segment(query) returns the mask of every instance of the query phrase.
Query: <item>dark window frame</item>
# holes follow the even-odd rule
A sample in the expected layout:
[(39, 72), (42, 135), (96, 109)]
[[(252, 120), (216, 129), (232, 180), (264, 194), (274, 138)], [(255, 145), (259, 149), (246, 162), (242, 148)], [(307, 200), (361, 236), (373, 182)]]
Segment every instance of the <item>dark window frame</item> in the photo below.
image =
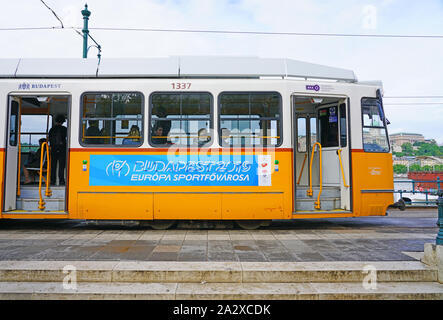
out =
[[(80, 119), (79, 126), (79, 143), (82, 147), (89, 148), (138, 148), (142, 146), (144, 142), (144, 133), (145, 129), (144, 125), (145, 113), (145, 98), (143, 93), (139, 91), (90, 91), (86, 92), (83, 92), (80, 97), (80, 111), (79, 115)], [(109, 95), (118, 94), (140, 94), (141, 98), (141, 111), (142, 119), (141, 117), (142, 128), (140, 128), (140, 133), (141, 135), (139, 144), (123, 144), (119, 145), (115, 144), (86, 144), (82, 142), (82, 126), (83, 120), (101, 120), (106, 121), (115, 120), (115, 118), (104, 117), (98, 118), (83, 118), (83, 109), (84, 105), (83, 103), (83, 99), (85, 95), (101, 95), (103, 94), (111, 94)], [(121, 120), (126, 120), (125, 118)]]
[[(339, 118), (340, 106), (341, 105), (338, 101), (337, 103), (330, 103), (318, 106), (316, 111), (317, 127), (317, 142), (321, 143), (322, 148), (339, 148), (341, 147), (340, 130), (340, 116)], [(322, 134), (320, 118), (319, 114), (320, 110), (325, 109), (329, 112), (329, 108), (333, 107), (335, 106), (337, 110), (336, 112), (337, 120), (337, 145), (335, 146), (324, 146), (321, 140)]]
[[(20, 114), (20, 104), (16, 101), (11, 98), (10, 103), (8, 106), (8, 115), (9, 113), (8, 122), (8, 131), (7, 135), (8, 142), (7, 146), (16, 147), (18, 146), (19, 131), (20, 121), (19, 122)], [(12, 123), (11, 119), (14, 114), (14, 132), (11, 132), (11, 127)], [(14, 108), (17, 108), (16, 113), (13, 113), (13, 104), (15, 105)], [(11, 137), (14, 136), (14, 144), (11, 143)]]
[[(345, 149), (348, 145), (348, 110), (346, 102), (343, 102), (338, 104), (339, 114), (339, 133), (340, 147)], [(342, 119), (344, 119), (344, 122), (345, 126), (343, 131), (342, 124)], [(342, 141), (343, 137), (342, 135), (344, 132), (344, 144), (342, 144), (343, 140)], [(342, 111), (342, 107), (343, 105), (344, 117), (343, 116)]]
[[(159, 94), (173, 94), (177, 95), (186, 94), (208, 94), (210, 99), (209, 105), (210, 109), (209, 118), (209, 128), (213, 133), (214, 125), (214, 99), (212, 93), (208, 91), (155, 91), (150, 93), (149, 97), (148, 120), (148, 138), (147, 140), (150, 147), (157, 148), (169, 148), (172, 146), (177, 146), (180, 148), (192, 148), (205, 149), (213, 146), (214, 142), (214, 137), (212, 133), (211, 139), (204, 147), (194, 146), (188, 146), (177, 144), (170, 145), (168, 144), (152, 144), (152, 134), (151, 130), (152, 126), (152, 113), (153, 105), (152, 101), (154, 95)], [(204, 121), (197, 119), (190, 119), (196, 121)]]
[[(391, 148), (389, 138), (387, 127), (386, 118), (384, 110), (382, 107), (381, 102), (377, 97), (362, 97), (360, 100), (360, 104), (361, 120), (362, 128), (361, 132), (362, 136), (362, 147), (364, 152), (373, 153), (390, 153)], [(385, 131), (386, 138), (387, 144), (387, 151), (373, 151), (367, 150), (365, 149), (364, 138), (363, 129), (365, 128), (375, 128), (384, 129)], [(373, 100), (377, 103), (380, 103), (381, 109), (383, 113), (383, 126), (365, 126), (364, 123), (363, 102), (364, 99), (369, 99)]]
[[(311, 132), (309, 132), (307, 131), (308, 125), (308, 118), (309, 120), (311, 119), (306, 116), (308, 115), (304, 113), (299, 116), (296, 115), (296, 136), (297, 152), (300, 153), (306, 153), (308, 150), (307, 146), (308, 144), (308, 137), (310, 140), (311, 136)], [(304, 151), (299, 149), (299, 143), (298, 145), (299, 139), (299, 125), (298, 120), (300, 119), (304, 119), (305, 127), (305, 149)], [(310, 122), (309, 125), (310, 127)], [(309, 134), (309, 138), (308, 136)]]
[(217, 105), (218, 117), (217, 121), (218, 127), (218, 142), (220, 147), (225, 148), (237, 148), (242, 146), (235, 145), (223, 146), (222, 140), (221, 127), (221, 98), (223, 94), (240, 94), (238, 95), (245, 94), (277, 94), (280, 100), (278, 111), (279, 109), (279, 118), (271, 117), (262, 117), (255, 119), (248, 119), (251, 120), (275, 120), (280, 121), (280, 127), (279, 125), (278, 135), (281, 139), (277, 139), (277, 144), (265, 147), (261, 145), (257, 146), (247, 146), (253, 148), (276, 148), (280, 147), (283, 143), (283, 101), (282, 94), (277, 91), (223, 91), (218, 94)]

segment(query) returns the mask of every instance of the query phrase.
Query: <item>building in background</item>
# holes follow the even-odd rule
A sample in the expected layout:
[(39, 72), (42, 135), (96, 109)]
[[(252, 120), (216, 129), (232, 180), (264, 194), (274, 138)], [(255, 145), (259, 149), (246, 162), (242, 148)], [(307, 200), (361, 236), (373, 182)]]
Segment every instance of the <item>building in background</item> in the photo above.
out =
[(425, 142), (425, 138), (422, 134), (410, 133), (395, 133), (397, 134), (393, 134), (389, 135), (390, 140), (391, 144), (393, 147), (393, 151), (398, 152), (402, 151), (395, 151), (394, 148), (399, 146), (401, 149), (401, 146), (405, 143), (409, 143), (413, 144), (416, 142)]

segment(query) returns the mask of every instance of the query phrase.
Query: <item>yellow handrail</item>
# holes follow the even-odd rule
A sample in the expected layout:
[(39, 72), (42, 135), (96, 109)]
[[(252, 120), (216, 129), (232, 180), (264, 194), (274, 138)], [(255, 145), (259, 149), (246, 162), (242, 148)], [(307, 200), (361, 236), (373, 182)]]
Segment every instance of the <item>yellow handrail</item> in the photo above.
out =
[(304, 158), (301, 170), (300, 171), (299, 177), (297, 182), (297, 186), (299, 184), (301, 179), (305, 163), (307, 156), (307, 152), (304, 157)]
[(339, 149), (338, 148), (337, 152), (339, 159), (340, 165), (343, 181), (344, 186), (346, 187), (350, 187), (351, 186), (346, 184), (344, 172), (342, 162), (341, 155), (341, 151), (343, 150)]
[(319, 178), (320, 186), (318, 195), (317, 200), (314, 204), (315, 204), (315, 209), (320, 209), (320, 198), (322, 191), (322, 153), (321, 144), (317, 142), (313, 145), (312, 150), (310, 164), (310, 182), (309, 187), (310, 187), (307, 191), (307, 195), (311, 197), (313, 196), (312, 185), (312, 165), (314, 154), (315, 147), (318, 145), (319, 151)]
[[(46, 187), (46, 191), (45, 193), (48, 197), (52, 195), (52, 191), (50, 189), (50, 183), (51, 163), (51, 156), (50, 152), (49, 145), (50, 144), (46, 143), (46, 148), (47, 170)], [(47, 123), (46, 136), (47, 141), (49, 141), (49, 115), (50, 103), (48, 103), (47, 119)]]
[(45, 195), (49, 197), (52, 196), (52, 190), (50, 189), (51, 175), (51, 164), (52, 166), (51, 160), (51, 156), (50, 149), (48, 143), (46, 145), (47, 163), (47, 167), (46, 184), (46, 188)]
[[(41, 194), (42, 185), (43, 173), (43, 168), (44, 158), (46, 157), (47, 161), (46, 178), (46, 196), (50, 196), (52, 195), (52, 191), (50, 189), (50, 171), (51, 167), (50, 166), (49, 147), (47, 142), (43, 142), (41, 146), (40, 163), (39, 184), (39, 196), (40, 198), (39, 203), (39, 207), (37, 207), (41, 210), (45, 210), (45, 202)], [(45, 153), (45, 149), (46, 151), (46, 156)]]

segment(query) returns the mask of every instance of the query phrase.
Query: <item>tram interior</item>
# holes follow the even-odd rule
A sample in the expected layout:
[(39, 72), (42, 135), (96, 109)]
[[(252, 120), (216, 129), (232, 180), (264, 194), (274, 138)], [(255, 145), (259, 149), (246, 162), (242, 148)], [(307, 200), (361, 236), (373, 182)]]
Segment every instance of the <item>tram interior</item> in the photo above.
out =
[[(49, 130), (54, 126), (57, 116), (63, 115), (66, 120), (62, 126), (69, 127), (68, 110), (69, 96), (24, 96), (19, 98), (21, 100), (20, 115), (20, 173), (20, 185), (38, 186), (39, 182), (39, 167), (34, 166), (40, 161), (40, 156), (36, 152), (39, 150), (41, 139), (48, 141)], [(51, 183), (56, 185), (60, 183), (56, 173), (56, 177), (51, 177)], [(64, 177), (66, 182), (66, 162)], [(46, 170), (43, 170), (43, 175), (46, 176)], [(45, 159), (43, 167), (47, 167)]]

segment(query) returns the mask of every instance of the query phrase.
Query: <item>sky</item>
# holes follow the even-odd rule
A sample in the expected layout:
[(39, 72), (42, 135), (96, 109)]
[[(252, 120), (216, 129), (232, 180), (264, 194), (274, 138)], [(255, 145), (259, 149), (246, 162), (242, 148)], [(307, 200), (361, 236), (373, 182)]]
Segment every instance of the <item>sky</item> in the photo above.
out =
[[(43, 0), (47, 5), (53, 9), (66, 27), (62, 30), (6, 31), (1, 28), (40, 27), (60, 27), (60, 23), (40, 0), (3, 1), (0, 16), (0, 58), (82, 58), (82, 37), (69, 27), (81, 29), (83, 24), (81, 12), (86, 2), (91, 13), (89, 22), (90, 34), (102, 46), (102, 58), (158, 57), (188, 55), (258, 56), (264, 58), (287, 58), (354, 70), (359, 80), (379, 80), (383, 81), (385, 110), (390, 123), (389, 133), (407, 132), (420, 133), (428, 139), (434, 139), (443, 145), (443, 38), (395, 38), (265, 35), (112, 31), (94, 30), (95, 27), (166, 29), (219, 30), (271, 32), (361, 34), (434, 35), (443, 36), (443, 0), (406, 1), (402, 0), (369, 0), (365, 1), (345, 0), (326, 1), (274, 0), (140, 0), (113, 1), (107, 0)], [(442, 98), (388, 98), (399, 96), (439, 96)], [(92, 46), (88, 53), (88, 59), (97, 59), (97, 50)], [(406, 103), (409, 105), (392, 105), (395, 103)]]

